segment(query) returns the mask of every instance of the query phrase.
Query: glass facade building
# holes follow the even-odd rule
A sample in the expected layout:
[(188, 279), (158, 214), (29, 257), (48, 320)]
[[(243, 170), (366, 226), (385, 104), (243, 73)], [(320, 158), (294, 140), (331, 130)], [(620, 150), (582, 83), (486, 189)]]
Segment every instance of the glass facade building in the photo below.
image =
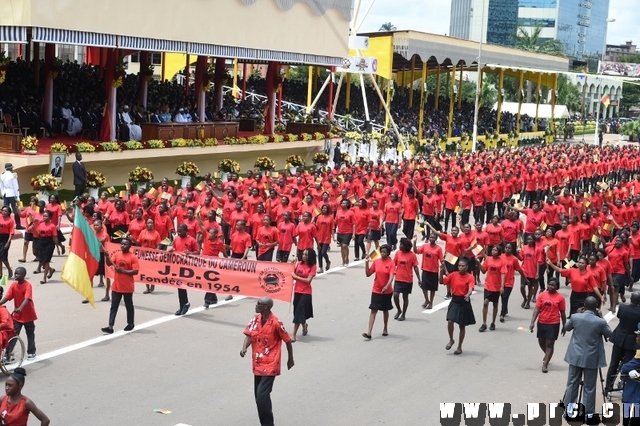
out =
[(539, 42), (556, 39), (562, 42), (568, 56), (576, 59), (593, 61), (602, 57), (605, 52), (608, 12), (610, 0), (452, 0), (450, 34), (456, 37), (484, 41), (494, 44), (509, 46), (513, 45), (513, 36), (519, 28), (532, 29), (538, 26), (542, 27)]

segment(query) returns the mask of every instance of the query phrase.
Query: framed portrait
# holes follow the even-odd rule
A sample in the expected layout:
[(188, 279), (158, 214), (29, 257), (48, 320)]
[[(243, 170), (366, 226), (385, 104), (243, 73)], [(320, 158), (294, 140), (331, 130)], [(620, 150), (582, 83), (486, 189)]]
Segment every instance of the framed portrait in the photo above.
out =
[(62, 182), (65, 163), (66, 161), (66, 155), (63, 153), (51, 153), (50, 156), (49, 172), (60, 182)]

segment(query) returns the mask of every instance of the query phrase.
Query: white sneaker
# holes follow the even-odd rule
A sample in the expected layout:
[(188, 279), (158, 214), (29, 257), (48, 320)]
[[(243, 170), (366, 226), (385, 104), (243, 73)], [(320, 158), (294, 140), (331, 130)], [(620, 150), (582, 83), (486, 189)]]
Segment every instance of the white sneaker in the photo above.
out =
[(27, 358), (28, 360), (32, 360), (36, 358), (36, 354), (28, 354)]

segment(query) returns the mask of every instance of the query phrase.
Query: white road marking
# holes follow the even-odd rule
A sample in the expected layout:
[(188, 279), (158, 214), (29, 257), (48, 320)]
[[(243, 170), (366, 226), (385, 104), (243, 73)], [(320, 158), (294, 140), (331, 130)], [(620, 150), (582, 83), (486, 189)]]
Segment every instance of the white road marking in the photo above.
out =
[(604, 317), (604, 318), (607, 322), (608, 323), (614, 318), (616, 317), (616, 314), (612, 312), (608, 312)]
[(176, 424), (175, 426), (192, 426), (187, 424), (182, 423), (178, 423), (180, 424)]
[[(38, 356), (33, 360), (24, 361), (23, 366), (25, 366), (49, 359), (91, 346), (99, 343), (120, 337), (130, 333), (134, 333), (139, 330), (145, 329), (157, 325), (178, 319), (182, 316), (170, 315), (166, 315), (136, 326), (134, 330), (130, 331), (119, 330), (111, 334), (101, 336), (46, 353)], [(246, 296), (235, 296), (231, 301), (222, 300), (209, 308), (211, 309), (247, 298)], [(185, 316), (201, 312), (205, 310), (203, 306), (189, 310)]]

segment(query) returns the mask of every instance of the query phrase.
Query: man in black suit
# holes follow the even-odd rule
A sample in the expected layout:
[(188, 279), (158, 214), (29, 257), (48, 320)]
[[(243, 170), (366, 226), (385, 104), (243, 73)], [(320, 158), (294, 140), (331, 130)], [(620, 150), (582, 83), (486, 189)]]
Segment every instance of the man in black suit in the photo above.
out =
[(613, 345), (609, 367), (607, 373), (606, 384), (605, 388), (607, 393), (612, 392), (614, 381), (617, 375), (618, 367), (620, 363), (624, 364), (633, 358), (637, 349), (635, 332), (640, 321), (640, 291), (632, 292), (629, 305), (623, 304), (619, 305), (617, 315), (619, 322), (610, 339)]
[(76, 198), (82, 196), (85, 190), (87, 178), (87, 174), (85, 166), (82, 163), (82, 153), (75, 153), (76, 160), (73, 165), (74, 183), (75, 190), (74, 195)]
[(336, 142), (336, 145), (334, 149), (333, 155), (333, 159), (334, 165), (339, 166), (340, 166), (342, 162), (341, 155), (340, 142)]

